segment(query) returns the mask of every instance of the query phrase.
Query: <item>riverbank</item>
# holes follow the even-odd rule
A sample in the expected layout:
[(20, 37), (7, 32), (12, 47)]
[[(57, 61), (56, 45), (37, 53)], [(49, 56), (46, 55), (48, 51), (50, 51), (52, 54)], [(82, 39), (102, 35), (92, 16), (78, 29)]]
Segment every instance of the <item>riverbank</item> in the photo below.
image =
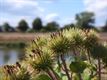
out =
[[(39, 36), (47, 36), (51, 33), (0, 33), (0, 43), (3, 42), (8, 42), (6, 41), (11, 42), (15, 42), (13, 41), (17, 42), (21, 42), (30, 41), (34, 39)], [(106, 41), (107, 41), (107, 33), (99, 33), (100, 35), (100, 39)]]
[(49, 33), (0, 33), (0, 48), (8, 47), (9, 48), (24, 48), (28, 43), (36, 38), (36, 37), (41, 36), (48, 36)]
[[(40, 36), (45, 36), (43, 37), (48, 36), (49, 36), (50, 33), (0, 33), (0, 48), (4, 47), (15, 48), (24, 48), (26, 45), (27, 44), (32, 40), (33, 40), (37, 37)], [(107, 41), (107, 33), (99, 33), (101, 41)]]
[(25, 48), (25, 47), (27, 44), (28, 43), (22, 42), (0, 42), (0, 48)]
[(22, 42), (26, 41), (30, 41), (34, 39), (39, 36), (46, 36), (50, 34), (51, 33), (0, 33), (0, 42), (10, 41), (8, 42), (16, 41), (14, 42), (18, 41)]

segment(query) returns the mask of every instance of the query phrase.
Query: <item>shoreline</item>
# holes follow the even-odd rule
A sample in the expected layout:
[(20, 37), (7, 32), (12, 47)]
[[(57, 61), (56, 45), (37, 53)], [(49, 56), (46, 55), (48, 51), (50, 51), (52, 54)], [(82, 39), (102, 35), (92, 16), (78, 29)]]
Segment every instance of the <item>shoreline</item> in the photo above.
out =
[[(36, 37), (41, 36), (46, 37), (44, 36), (49, 36), (50, 33), (0, 33), (0, 43), (7, 43), (20, 42), (30, 42), (30, 41), (35, 39)], [(107, 41), (107, 33), (98, 33), (100, 37), (99, 37), (101, 41)]]

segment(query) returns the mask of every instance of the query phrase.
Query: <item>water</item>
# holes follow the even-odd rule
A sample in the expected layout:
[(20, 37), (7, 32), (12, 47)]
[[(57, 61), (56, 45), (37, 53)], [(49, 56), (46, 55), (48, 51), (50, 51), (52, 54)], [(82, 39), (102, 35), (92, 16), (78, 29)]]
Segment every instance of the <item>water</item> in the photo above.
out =
[(20, 60), (22, 60), (24, 56), (24, 50), (18, 49), (14, 49), (4, 48), (0, 48), (0, 66), (2, 66), (8, 64), (13, 64)]

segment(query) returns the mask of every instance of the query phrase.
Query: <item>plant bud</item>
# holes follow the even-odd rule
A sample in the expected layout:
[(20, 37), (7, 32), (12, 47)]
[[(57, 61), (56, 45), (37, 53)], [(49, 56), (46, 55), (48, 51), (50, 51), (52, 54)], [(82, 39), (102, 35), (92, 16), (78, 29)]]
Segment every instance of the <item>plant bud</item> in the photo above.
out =
[(21, 64), (20, 66), (19, 62), (16, 62), (16, 67), (17, 65), (20, 69), (21, 68)]

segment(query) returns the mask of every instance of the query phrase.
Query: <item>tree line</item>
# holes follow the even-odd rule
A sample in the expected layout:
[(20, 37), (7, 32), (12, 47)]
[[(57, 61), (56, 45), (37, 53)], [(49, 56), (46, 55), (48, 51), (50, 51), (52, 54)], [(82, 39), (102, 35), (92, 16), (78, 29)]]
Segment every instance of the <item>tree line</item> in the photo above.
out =
[(2, 25), (0, 27), (0, 32), (33, 32), (44, 31), (42, 32), (49, 31), (54, 31), (59, 29), (59, 24), (56, 22), (55, 21), (47, 23), (47, 25), (43, 26), (42, 21), (40, 18), (36, 18), (32, 23), (32, 28), (30, 28), (27, 22), (25, 22), (27, 21), (23, 19), (20, 21), (19, 22), (17, 26), (18, 27), (14, 27), (10, 26), (10, 24), (6, 22)]
[[(30, 28), (27, 22), (25, 22), (27, 21), (23, 19), (19, 21), (18, 25), (16, 27), (12, 27), (9, 23), (6, 22), (2, 25), (0, 25), (0, 32), (49, 32), (56, 31), (61, 29), (70, 28), (71, 27), (72, 28), (76, 26), (77, 27), (83, 29), (93, 29), (98, 30), (96, 26), (95, 28), (94, 22), (95, 24), (95, 14), (92, 12), (88, 12), (84, 11), (86, 12), (82, 12), (75, 15), (75, 21), (77, 22), (73, 23), (67, 24), (62, 27), (60, 27), (60, 26), (57, 22), (53, 21), (48, 23), (44, 26), (42, 21), (41, 18), (37, 17), (37, 18), (33, 20), (32, 24), (32, 28)], [(107, 21), (106, 19), (106, 24), (100, 28), (100, 31), (107, 32)]]

